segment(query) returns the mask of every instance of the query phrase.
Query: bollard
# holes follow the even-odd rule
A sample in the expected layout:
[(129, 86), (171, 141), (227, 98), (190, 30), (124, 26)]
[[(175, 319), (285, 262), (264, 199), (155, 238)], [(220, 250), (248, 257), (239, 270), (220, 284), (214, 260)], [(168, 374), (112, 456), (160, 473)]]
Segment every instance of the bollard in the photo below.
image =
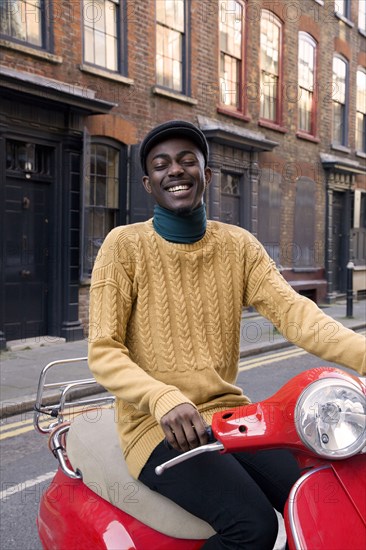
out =
[(353, 316), (353, 277), (354, 263), (350, 260), (347, 265), (347, 284), (346, 297), (347, 295), (346, 304), (346, 317), (348, 318), (352, 318)]

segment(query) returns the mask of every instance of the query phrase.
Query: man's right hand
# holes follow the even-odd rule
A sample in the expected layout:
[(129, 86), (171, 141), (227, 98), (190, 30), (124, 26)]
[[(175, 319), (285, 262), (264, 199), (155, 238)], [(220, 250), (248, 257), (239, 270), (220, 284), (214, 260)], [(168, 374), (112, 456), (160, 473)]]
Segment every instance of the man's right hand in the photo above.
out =
[(208, 443), (208, 436), (206, 432), (206, 425), (202, 417), (194, 406), (188, 403), (177, 406), (170, 411), (161, 418), (161, 426), (168, 442), (172, 447), (178, 451), (184, 452), (197, 447)]

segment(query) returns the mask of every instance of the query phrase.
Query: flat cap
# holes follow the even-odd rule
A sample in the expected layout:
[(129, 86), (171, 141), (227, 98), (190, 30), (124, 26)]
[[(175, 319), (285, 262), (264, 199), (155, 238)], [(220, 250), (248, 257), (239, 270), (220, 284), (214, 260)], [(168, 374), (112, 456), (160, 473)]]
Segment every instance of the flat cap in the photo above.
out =
[(171, 120), (155, 127), (147, 134), (141, 143), (139, 153), (140, 151), (140, 162), (145, 174), (147, 173), (146, 166), (146, 162), (147, 156), (151, 149), (157, 144), (170, 138), (176, 138), (183, 137), (195, 143), (202, 153), (205, 161), (205, 166), (207, 166), (209, 148), (206, 138), (202, 131), (193, 124), (187, 121), (179, 120)]

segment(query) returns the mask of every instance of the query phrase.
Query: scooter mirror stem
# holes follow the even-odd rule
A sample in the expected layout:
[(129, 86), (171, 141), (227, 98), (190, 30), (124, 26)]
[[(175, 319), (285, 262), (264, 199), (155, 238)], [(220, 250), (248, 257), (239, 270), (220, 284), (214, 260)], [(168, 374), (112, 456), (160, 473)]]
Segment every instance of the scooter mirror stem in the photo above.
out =
[(196, 448), (181, 454), (166, 462), (156, 467), (155, 470), (156, 475), (162, 475), (166, 469), (168, 469), (180, 463), (190, 459), (200, 454), (207, 452), (220, 451), (224, 450), (224, 445), (217, 441), (216, 442), (200, 446)]

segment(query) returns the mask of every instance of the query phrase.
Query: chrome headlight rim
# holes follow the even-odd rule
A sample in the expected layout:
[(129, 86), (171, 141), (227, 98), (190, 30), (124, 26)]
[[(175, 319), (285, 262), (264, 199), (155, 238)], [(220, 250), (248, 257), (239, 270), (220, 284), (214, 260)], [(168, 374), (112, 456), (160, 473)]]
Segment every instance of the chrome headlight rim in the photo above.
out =
[[(366, 440), (366, 398), (362, 390), (362, 387), (352, 380), (339, 377), (325, 377), (312, 382), (301, 393), (296, 403), (294, 412), (295, 416), (295, 424), (296, 430), (303, 444), (315, 454), (323, 458), (335, 460), (341, 460), (355, 455), (361, 452), (365, 448)], [(305, 430), (303, 423), (304, 419), (304, 412), (309, 405), (313, 401), (313, 408), (319, 405), (319, 397), (322, 397), (322, 393), (330, 389), (346, 390), (356, 396), (359, 404), (363, 410), (363, 427), (361, 427), (361, 434), (349, 445), (335, 449), (327, 449), (324, 445), (324, 441), (315, 443), (311, 441)], [(329, 401), (324, 401), (324, 405), (330, 405)], [(318, 397), (318, 402), (315, 398)]]

